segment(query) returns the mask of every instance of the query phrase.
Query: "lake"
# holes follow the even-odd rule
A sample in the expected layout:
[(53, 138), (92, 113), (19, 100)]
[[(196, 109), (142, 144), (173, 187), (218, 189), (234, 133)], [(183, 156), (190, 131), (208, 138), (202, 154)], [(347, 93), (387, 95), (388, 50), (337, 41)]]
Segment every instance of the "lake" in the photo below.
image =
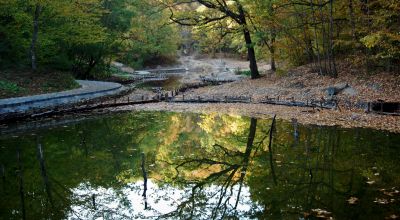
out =
[(400, 215), (400, 135), (371, 129), (348, 129), (297, 124), (296, 120), (288, 121), (277, 120), (270, 138), (271, 119), (259, 119), (230, 115), (159, 112), (131, 112), (118, 114), (58, 121), (46, 124), (39, 122), (26, 125), (20, 124), (2, 128), (0, 138), (0, 219), (378, 219), (393, 218)]

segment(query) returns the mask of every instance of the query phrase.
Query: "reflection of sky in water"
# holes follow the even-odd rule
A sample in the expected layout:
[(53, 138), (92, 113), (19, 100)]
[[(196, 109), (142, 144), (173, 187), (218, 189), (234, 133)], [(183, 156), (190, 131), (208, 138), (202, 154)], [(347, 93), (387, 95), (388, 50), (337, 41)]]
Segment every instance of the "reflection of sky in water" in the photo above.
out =
[[(67, 217), (69, 219), (154, 219), (173, 212), (177, 210), (180, 204), (188, 201), (192, 192), (192, 187), (188, 186), (181, 189), (175, 188), (169, 185), (159, 186), (151, 180), (148, 180), (147, 201), (147, 209), (145, 209), (145, 202), (142, 196), (143, 190), (143, 181), (139, 181), (135, 183), (128, 184), (120, 190), (116, 190), (112, 188), (93, 187), (88, 183), (82, 183), (77, 187), (71, 190), (73, 193), (72, 197), (73, 203)], [(240, 215), (252, 213), (263, 209), (250, 200), (250, 194), (248, 186), (242, 186), (238, 204), (236, 210), (234, 209), (240, 185), (236, 185), (230, 189), (222, 201), (227, 200), (227, 208), (226, 215), (233, 214)], [(221, 186), (211, 185), (203, 188), (202, 192), (206, 195), (205, 199), (200, 207), (197, 206), (194, 211), (196, 220), (200, 214), (200, 219), (209, 219), (212, 215), (213, 209), (217, 207), (220, 199), (220, 192)], [(95, 196), (96, 209), (94, 209), (92, 198), (93, 193)], [(166, 216), (161, 218), (176, 219), (178, 216), (173, 215), (168, 217)], [(187, 205), (191, 208), (191, 202)], [(198, 199), (196, 195), (196, 203)]]

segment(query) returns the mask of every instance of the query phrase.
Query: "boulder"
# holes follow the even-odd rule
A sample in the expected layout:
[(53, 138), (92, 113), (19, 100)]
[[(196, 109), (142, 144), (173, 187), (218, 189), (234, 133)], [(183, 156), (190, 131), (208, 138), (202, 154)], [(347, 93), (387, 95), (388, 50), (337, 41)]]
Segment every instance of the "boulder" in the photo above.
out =
[(118, 68), (122, 68), (124, 65), (124, 64), (117, 62), (113, 61), (115, 62), (111, 62), (111, 65)]
[(333, 86), (326, 88), (326, 93), (329, 98), (333, 98), (333, 96), (338, 94), (344, 90), (345, 89), (349, 87), (350, 86), (346, 83), (341, 83), (337, 84)]
[(350, 96), (355, 96), (359, 93), (352, 87), (348, 87), (343, 90), (342, 91), (343, 94)]
[(132, 68), (130, 67), (123, 67), (122, 66), (121, 71), (132, 74), (136, 71)]

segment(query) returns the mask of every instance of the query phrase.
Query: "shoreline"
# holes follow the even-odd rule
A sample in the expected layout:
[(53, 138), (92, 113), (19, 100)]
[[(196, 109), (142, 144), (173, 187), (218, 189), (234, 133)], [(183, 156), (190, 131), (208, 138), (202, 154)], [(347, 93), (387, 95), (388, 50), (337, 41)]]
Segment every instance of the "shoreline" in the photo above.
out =
[(388, 131), (394, 133), (400, 133), (400, 120), (399, 116), (391, 116), (365, 113), (361, 111), (354, 111), (346, 110), (342, 111), (336, 110), (327, 110), (315, 109), (307, 107), (293, 107), (262, 104), (254, 104), (228, 103), (226, 104), (222, 103), (214, 104), (216, 103), (203, 104), (171, 103), (161, 102), (142, 105), (138, 105), (118, 107), (114, 109), (106, 109), (109, 113), (118, 112), (141, 111), (165, 111), (183, 113), (192, 113), (207, 114), (211, 113), (222, 114), (230, 114), (250, 117), (263, 118), (269, 118), (276, 114), (277, 119), (290, 120), (294, 118), (297, 119), (298, 123), (309, 125), (334, 126), (339, 126), (345, 128), (366, 128), (384, 131)]

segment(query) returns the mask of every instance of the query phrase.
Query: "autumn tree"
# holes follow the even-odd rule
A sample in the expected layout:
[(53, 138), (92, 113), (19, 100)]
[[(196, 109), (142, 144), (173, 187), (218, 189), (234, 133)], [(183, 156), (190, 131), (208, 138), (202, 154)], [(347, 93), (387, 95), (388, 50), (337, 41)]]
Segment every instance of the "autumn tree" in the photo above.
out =
[[(258, 78), (259, 74), (254, 46), (252, 39), (251, 32), (248, 22), (248, 13), (245, 8), (243, 3), (240, 1), (212, 0), (214, 1), (198, 0), (189, 1), (181, 0), (174, 0), (172, 1), (164, 1), (164, 4), (170, 9), (171, 15), (170, 17), (172, 21), (181, 25), (188, 26), (201, 26), (227, 19), (234, 22), (242, 33), (247, 49), (247, 53), (250, 64), (251, 76), (252, 79)], [(199, 8), (193, 12), (185, 12), (179, 11), (179, 6), (183, 4), (189, 4), (192, 3), (196, 3), (202, 6), (203, 9)]]

